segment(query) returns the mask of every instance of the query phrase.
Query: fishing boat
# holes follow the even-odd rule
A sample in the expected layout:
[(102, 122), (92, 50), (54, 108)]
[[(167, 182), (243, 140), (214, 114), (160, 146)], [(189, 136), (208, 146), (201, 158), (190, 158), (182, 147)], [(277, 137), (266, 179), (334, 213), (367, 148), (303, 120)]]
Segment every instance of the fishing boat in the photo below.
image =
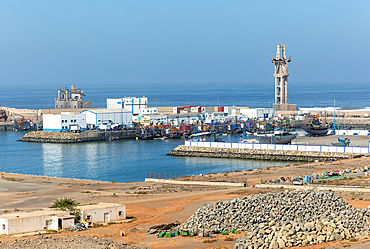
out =
[(325, 135), (327, 134), (330, 127), (328, 124), (322, 124), (318, 118), (319, 117), (315, 117), (312, 121), (313, 122), (309, 123), (302, 127), (304, 130), (312, 136), (320, 136)]
[(292, 134), (284, 130), (282, 131), (275, 131), (274, 134), (259, 134), (256, 136), (260, 144), (290, 144), (292, 139), (293, 140), (296, 136), (296, 134)]

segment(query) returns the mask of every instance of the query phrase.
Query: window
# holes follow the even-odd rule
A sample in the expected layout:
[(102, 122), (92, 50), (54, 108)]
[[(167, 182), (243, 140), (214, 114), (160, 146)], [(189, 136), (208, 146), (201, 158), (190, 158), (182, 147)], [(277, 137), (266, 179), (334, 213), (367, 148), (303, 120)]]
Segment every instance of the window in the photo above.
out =
[(62, 123), (64, 123), (64, 120), (62, 120)]
[(76, 119), (74, 119), (74, 123), (76, 123)]
[(120, 217), (122, 215), (122, 211), (119, 211), (118, 214)]
[(5, 230), (5, 224), (3, 224), (2, 227), (3, 230)]
[(91, 215), (87, 215), (87, 220), (91, 220)]
[(73, 120), (71, 120), (71, 123), (73, 123)]

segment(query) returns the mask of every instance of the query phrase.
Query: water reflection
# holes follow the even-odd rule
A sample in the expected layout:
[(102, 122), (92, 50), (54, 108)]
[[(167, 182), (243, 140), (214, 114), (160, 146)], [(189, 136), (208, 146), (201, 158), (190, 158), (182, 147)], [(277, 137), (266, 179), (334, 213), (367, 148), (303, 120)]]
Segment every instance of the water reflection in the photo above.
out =
[(98, 169), (97, 163), (98, 159), (97, 154), (99, 146), (98, 145), (100, 144), (96, 143), (87, 143), (85, 147), (84, 154), (83, 156), (85, 160), (84, 159), (85, 164), (87, 176), (89, 178), (96, 178), (98, 177), (98, 173), (97, 169)]
[(63, 173), (63, 161), (62, 144), (51, 144), (43, 143), (42, 146), (43, 169), (43, 175), (52, 176), (61, 176)]

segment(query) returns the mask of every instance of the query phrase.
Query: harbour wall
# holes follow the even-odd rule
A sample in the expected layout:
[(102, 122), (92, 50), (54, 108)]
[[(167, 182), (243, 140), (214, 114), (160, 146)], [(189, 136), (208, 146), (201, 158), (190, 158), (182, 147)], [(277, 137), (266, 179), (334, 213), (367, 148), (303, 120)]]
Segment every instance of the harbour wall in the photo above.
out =
[(14, 129), (14, 123), (0, 123), (0, 131), (13, 131)]
[(67, 132), (47, 131), (34, 131), (28, 133), (18, 141), (27, 142), (50, 143), (76, 143), (92, 141), (106, 140), (112, 137), (117, 140), (122, 139), (128, 139), (135, 138), (135, 131), (131, 130), (115, 131), (100, 131), (95, 130), (91, 131), (85, 131), (78, 133)]
[[(265, 160), (276, 161), (299, 161), (310, 162), (318, 160), (322, 161), (327, 158), (333, 158), (337, 160), (346, 159), (350, 159), (355, 157), (359, 155), (360, 153), (326, 152), (320, 151), (305, 151), (283, 150), (261, 149), (250, 149), (228, 148), (200, 147), (196, 147), (190, 146), (180, 145), (170, 152), (168, 155), (175, 156), (201, 157), (220, 158), (243, 159)], [(368, 152), (366, 153), (361, 153), (366, 155), (366, 156), (370, 156)]]

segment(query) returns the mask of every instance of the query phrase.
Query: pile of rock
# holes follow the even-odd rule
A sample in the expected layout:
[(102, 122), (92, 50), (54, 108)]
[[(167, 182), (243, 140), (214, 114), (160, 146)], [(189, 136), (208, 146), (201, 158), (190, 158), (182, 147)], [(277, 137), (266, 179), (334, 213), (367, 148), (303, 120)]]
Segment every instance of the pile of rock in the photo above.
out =
[(321, 161), (327, 158), (333, 158), (338, 160), (343, 159), (348, 159), (359, 155), (355, 153), (324, 152), (306, 151), (283, 150), (261, 149), (249, 149), (227, 148), (222, 148), (200, 147), (180, 145), (179, 145), (167, 155), (178, 156), (208, 157), (219, 158), (228, 158), (249, 159), (268, 160), (281, 161), (279, 160), (288, 161), (314, 161), (318, 160)]
[(39, 142), (58, 143), (74, 143), (83, 141), (80, 138), (79, 133), (66, 132), (46, 131), (34, 131), (28, 133), (18, 141), (31, 142)]
[(84, 236), (74, 235), (76, 236), (60, 238), (62, 237), (40, 236), (34, 239), (27, 239), (17, 240), (13, 242), (1, 243), (0, 241), (0, 249), (15, 248), (22, 248), (45, 249), (52, 248), (56, 249), (73, 248), (79, 248), (100, 249), (104, 248), (127, 249), (140, 249), (137, 247), (128, 245), (120, 243), (114, 242), (110, 240), (104, 238), (100, 238), (96, 236)]
[(232, 199), (225, 202), (220, 201), (213, 204), (206, 204), (192, 215), (180, 228), (203, 234), (233, 230), (245, 231), (245, 233), (236, 243), (234, 249), (251, 248), (278, 248), (309, 245), (345, 239), (365, 237), (369, 235), (370, 213), (370, 209), (356, 209), (338, 196), (328, 191), (298, 190), (296, 191), (287, 191), (275, 194), (258, 194), (247, 197)]

